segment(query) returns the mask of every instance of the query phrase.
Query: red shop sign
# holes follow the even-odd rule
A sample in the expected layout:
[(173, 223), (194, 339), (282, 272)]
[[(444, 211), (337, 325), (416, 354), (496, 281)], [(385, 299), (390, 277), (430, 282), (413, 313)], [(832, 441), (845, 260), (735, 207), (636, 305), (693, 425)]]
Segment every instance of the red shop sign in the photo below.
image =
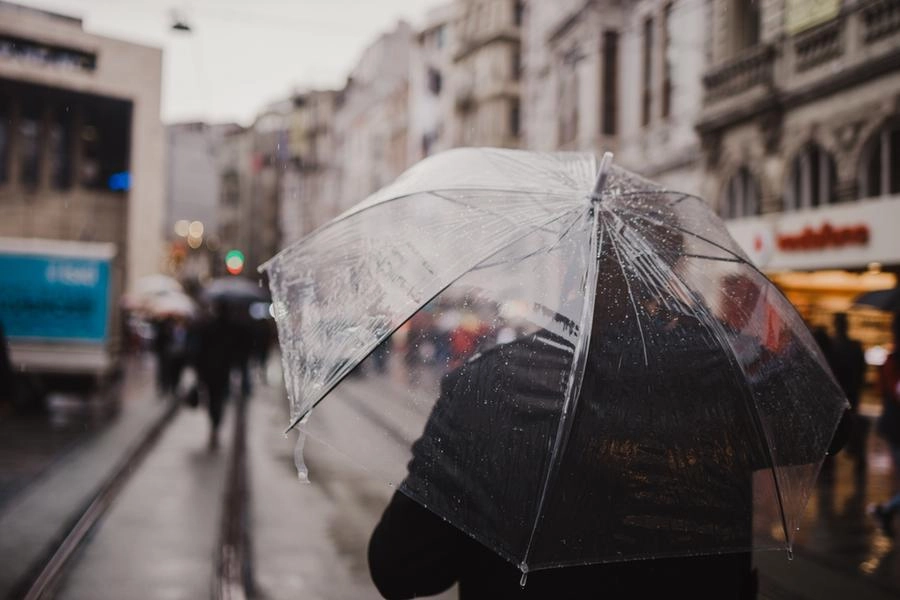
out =
[(836, 227), (825, 221), (819, 228), (805, 227), (801, 232), (793, 234), (779, 234), (776, 239), (779, 250), (788, 252), (793, 251), (818, 250), (832, 248), (841, 248), (847, 246), (864, 246), (869, 243), (870, 233), (868, 226), (864, 224)]

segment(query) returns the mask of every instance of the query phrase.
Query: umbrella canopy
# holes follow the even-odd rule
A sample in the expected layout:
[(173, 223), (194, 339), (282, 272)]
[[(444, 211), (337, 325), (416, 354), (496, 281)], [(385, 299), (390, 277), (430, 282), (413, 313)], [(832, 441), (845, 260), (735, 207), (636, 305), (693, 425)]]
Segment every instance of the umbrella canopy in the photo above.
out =
[(268, 290), (257, 282), (241, 277), (223, 277), (212, 280), (204, 289), (201, 295), (205, 301), (210, 302), (221, 301), (239, 303), (265, 302), (270, 298)]
[(867, 292), (857, 296), (854, 300), (854, 305), (864, 307), (871, 307), (879, 310), (893, 312), (900, 312), (900, 286), (892, 289)]
[[(425, 160), (388, 187), (267, 262), (293, 420), (304, 431), (337, 447), (523, 570), (661, 556), (695, 555), (790, 545), (825, 452), (847, 403), (801, 318), (778, 290), (754, 267), (704, 201), (673, 192), (585, 154), (544, 154), (498, 149), (458, 149)], [(407, 384), (325, 397), (354, 368), (407, 322), (406, 363), (411, 369)], [(420, 352), (423, 347), (442, 345), (443, 328), (428, 324), (457, 322), (462, 314), (475, 323), (456, 328), (463, 341), (445, 356)]]
[(172, 277), (160, 274), (151, 274), (138, 279), (122, 299), (123, 306), (133, 310), (147, 310), (156, 299), (169, 293), (183, 293), (183, 289), (180, 283)]
[(192, 318), (196, 314), (197, 308), (196, 303), (188, 295), (181, 292), (171, 292), (156, 296), (147, 306), (147, 310), (149, 314), (157, 318), (176, 317)]

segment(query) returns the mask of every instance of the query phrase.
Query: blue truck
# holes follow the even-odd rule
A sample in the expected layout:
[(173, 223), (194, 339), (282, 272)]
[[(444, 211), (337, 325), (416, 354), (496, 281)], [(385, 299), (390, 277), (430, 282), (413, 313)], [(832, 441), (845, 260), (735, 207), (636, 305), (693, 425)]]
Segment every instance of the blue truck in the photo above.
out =
[(0, 237), (0, 318), (9, 348), (12, 365), (17, 375), (17, 393), (20, 401), (34, 402), (45, 401), (50, 394), (58, 392), (92, 397), (109, 391), (119, 369), (119, 355), (112, 333), (118, 329), (118, 308), (115, 301), (118, 284), (113, 267), (116, 254), (116, 244), (106, 243)]

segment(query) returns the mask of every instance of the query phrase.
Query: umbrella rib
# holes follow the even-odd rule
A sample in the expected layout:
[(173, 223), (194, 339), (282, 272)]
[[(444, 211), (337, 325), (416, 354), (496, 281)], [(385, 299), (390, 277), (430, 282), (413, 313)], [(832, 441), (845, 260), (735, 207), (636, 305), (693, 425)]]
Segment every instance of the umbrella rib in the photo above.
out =
[(604, 241), (603, 232), (606, 228), (602, 222), (598, 208), (592, 205), (591, 210), (592, 215), (591, 242), (585, 285), (585, 300), (582, 307), (581, 322), (581, 334), (578, 338), (573, 353), (573, 367), (569, 375), (565, 397), (557, 429), (557, 433), (550, 457), (550, 462), (536, 511), (534, 521), (519, 568), (525, 574), (528, 570), (527, 562), (543, 511), (551, 484), (559, 470), (562, 458), (562, 452), (567, 444), (572, 425), (568, 423), (568, 415), (574, 412), (580, 392), (586, 363), (592, 326), (598, 271), (598, 260)]
[[(638, 309), (632, 290), (618, 247), (617, 243), (611, 243), (614, 253), (625, 283), (634, 312), (636, 321), (641, 339), (645, 366), (649, 365), (646, 341)], [(618, 232), (611, 229), (610, 235), (618, 238), (622, 244), (627, 244), (627, 240)], [(626, 227), (627, 226), (622, 219), (617, 219)]]
[(685, 253), (684, 256), (694, 258), (723, 262), (728, 262), (742, 264), (746, 264), (746, 261), (740, 259), (734, 258), (719, 257), (708, 255), (695, 254), (689, 253)]
[(765, 276), (753, 263), (742, 257), (732, 250), (714, 241), (678, 225), (667, 223), (663, 221), (653, 219), (634, 210), (624, 207), (617, 207), (615, 211), (627, 213), (637, 219), (643, 220), (655, 225), (674, 229), (705, 242), (723, 251), (734, 257), (734, 262), (744, 263), (761, 275)]
[[(546, 254), (552, 252), (562, 241), (569, 233), (579, 220), (580, 215), (576, 215), (573, 219), (557, 237), (558, 238), (545, 248), (533, 251), (525, 255), (513, 259), (518, 262), (530, 258), (539, 254)], [(481, 263), (473, 270), (487, 268), (503, 264), (503, 262), (511, 262), (512, 259), (505, 261), (501, 261), (490, 263)], [(540, 229), (546, 231), (545, 226)]]

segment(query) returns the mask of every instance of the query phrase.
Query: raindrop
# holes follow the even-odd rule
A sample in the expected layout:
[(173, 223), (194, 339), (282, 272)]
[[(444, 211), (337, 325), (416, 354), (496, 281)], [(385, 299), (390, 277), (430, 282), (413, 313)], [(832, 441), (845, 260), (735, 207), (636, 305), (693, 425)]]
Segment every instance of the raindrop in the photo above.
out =
[(794, 558), (794, 554), (792, 549), (790, 547), (787, 551), (787, 556), (789, 561), (792, 561)]
[(524, 571), (521, 576), (520, 581), (520, 587), (525, 587), (527, 581), (527, 577), (528, 575), (527, 571)]

